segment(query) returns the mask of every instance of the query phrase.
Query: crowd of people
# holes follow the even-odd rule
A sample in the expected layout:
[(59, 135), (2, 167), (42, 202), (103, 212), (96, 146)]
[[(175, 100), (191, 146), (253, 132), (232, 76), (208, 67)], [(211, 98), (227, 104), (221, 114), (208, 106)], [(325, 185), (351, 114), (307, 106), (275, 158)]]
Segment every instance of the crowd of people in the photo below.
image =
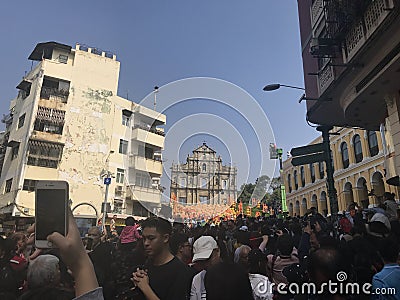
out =
[[(289, 217), (282, 219), (271, 217), (248, 217), (240, 215), (235, 219), (222, 219), (216, 223), (188, 227), (184, 224), (153, 217), (138, 222), (132, 217), (127, 217), (124, 228), (118, 228), (113, 221), (107, 235), (98, 227), (90, 228), (86, 237), (82, 240), (71, 213), (67, 237), (54, 233), (48, 237), (58, 248), (49, 250), (31, 250), (33, 228), (26, 233), (15, 233), (5, 239), (0, 239), (0, 299), (166, 299), (170, 300), (197, 299), (349, 299), (400, 299), (400, 269), (399, 264), (400, 236), (399, 207), (392, 194), (385, 192), (385, 202), (376, 208), (362, 209), (355, 203), (351, 203), (346, 211), (334, 218), (325, 218), (312, 207), (303, 217)], [(328, 283), (337, 286), (346, 287), (334, 289), (328, 288)], [(348, 283), (353, 285), (352, 289), (346, 289)], [(363, 288), (354, 289), (354, 283)]]

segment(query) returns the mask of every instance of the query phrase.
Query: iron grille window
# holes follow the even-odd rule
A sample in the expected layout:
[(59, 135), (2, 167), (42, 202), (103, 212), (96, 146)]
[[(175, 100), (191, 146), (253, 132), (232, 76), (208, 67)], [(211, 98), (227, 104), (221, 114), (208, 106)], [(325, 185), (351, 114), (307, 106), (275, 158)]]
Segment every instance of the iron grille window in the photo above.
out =
[(35, 187), (36, 187), (37, 180), (27, 179), (25, 179), (23, 185), (23, 190), (29, 191), (31, 192), (35, 191)]
[(13, 178), (10, 179), (9, 178), (6, 182), (5, 187), (5, 193), (9, 193), (11, 190), (12, 186), (12, 182)]
[(63, 144), (45, 142), (33, 140), (30, 140), (29, 143), (28, 156), (28, 160), (27, 164), (30, 165), (44, 167), (53, 168), (57, 168), (62, 156)]
[(127, 126), (129, 126), (129, 122), (130, 120), (129, 116), (127, 116), (123, 114), (122, 117), (122, 125), (129, 127)]
[(65, 118), (65, 111), (61, 110), (53, 109), (39, 106), (34, 126), (34, 130), (45, 132), (58, 134), (62, 134)]
[(58, 61), (61, 63), (67, 64), (68, 58), (68, 56), (66, 55), (60, 54), (58, 58)]
[(135, 181), (135, 185), (142, 187), (146, 187), (149, 188), (151, 184), (151, 179), (148, 173), (146, 172), (137, 172), (136, 175)]

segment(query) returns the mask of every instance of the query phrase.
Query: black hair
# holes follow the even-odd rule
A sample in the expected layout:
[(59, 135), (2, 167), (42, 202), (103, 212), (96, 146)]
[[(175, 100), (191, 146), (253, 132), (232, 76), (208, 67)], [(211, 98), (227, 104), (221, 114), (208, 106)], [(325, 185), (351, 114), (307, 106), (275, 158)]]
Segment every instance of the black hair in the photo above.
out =
[(238, 300), (249, 300), (253, 299), (252, 290), (248, 275), (243, 268), (236, 264), (220, 263), (210, 267), (207, 271), (205, 277), (205, 285), (207, 296), (207, 300), (219, 300), (223, 299)]
[(395, 239), (391, 238), (385, 238), (380, 241), (379, 250), (379, 252), (384, 261), (389, 263), (393, 263), (397, 262), (398, 257), (400, 249), (399, 250), (399, 245)]
[(169, 240), (170, 249), (172, 254), (175, 255), (176, 255), (178, 251), (180, 246), (187, 242), (188, 242), (188, 237), (186, 234), (178, 232), (177, 232), (173, 234), (172, 234), (170, 239)]
[(142, 222), (142, 230), (144, 230), (146, 228), (156, 228), (156, 231), (161, 234), (167, 234), (171, 235), (172, 231), (172, 226), (170, 222), (162, 218), (156, 217), (150, 217), (148, 218)]
[(292, 253), (294, 245), (292, 237), (288, 234), (284, 234), (280, 236), (279, 235), (277, 242), (277, 247), (281, 255), (289, 256)]
[(128, 226), (134, 226), (136, 222), (136, 220), (132, 217), (130, 216), (126, 218), (125, 221), (125, 225)]

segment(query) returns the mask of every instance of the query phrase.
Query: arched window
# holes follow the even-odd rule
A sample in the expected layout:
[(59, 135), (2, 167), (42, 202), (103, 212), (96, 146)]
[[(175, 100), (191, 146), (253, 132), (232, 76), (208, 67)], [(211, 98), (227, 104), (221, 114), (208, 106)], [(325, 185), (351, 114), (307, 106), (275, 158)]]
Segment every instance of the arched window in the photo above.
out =
[(368, 142), (370, 154), (371, 157), (377, 155), (379, 151), (378, 143), (376, 133), (375, 131), (369, 131), (367, 132), (368, 138)]
[(206, 165), (204, 162), (202, 165), (202, 172), (206, 172)]
[(300, 170), (301, 184), (303, 188), (305, 185), (305, 175), (304, 166), (301, 166)]
[(323, 162), (319, 162), (319, 175), (320, 179), (323, 179), (325, 175), (324, 168), (324, 164)]
[(294, 173), (293, 177), (294, 177), (295, 190), (299, 189), (298, 188), (298, 181), (297, 174), (297, 170), (295, 170)]
[(361, 142), (360, 136), (358, 135), (359, 134), (355, 135), (353, 139), (353, 143), (355, 158), (355, 162), (358, 163), (362, 161), (363, 159), (362, 147)]
[(347, 143), (345, 142), (343, 142), (340, 147), (341, 151), (343, 167), (344, 169), (348, 168), (349, 164), (349, 159)]
[(315, 171), (314, 164), (312, 163), (309, 165), (311, 178), (312, 183), (314, 183), (316, 178), (315, 177)]
[(291, 178), (291, 174), (288, 174), (287, 178), (288, 184), (289, 193), (292, 192)]

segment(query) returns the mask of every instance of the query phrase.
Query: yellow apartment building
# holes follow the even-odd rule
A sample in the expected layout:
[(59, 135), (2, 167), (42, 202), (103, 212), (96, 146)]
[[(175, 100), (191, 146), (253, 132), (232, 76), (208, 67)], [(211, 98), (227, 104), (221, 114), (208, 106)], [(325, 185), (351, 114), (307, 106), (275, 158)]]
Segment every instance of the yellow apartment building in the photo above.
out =
[[(389, 130), (380, 132), (349, 128), (335, 127), (332, 131), (338, 135), (331, 135), (330, 140), (334, 170), (334, 179), (338, 202), (339, 211), (346, 210), (349, 204), (353, 201), (366, 208), (370, 204), (376, 204), (385, 191), (395, 192), (399, 196), (398, 186), (388, 185), (385, 181), (385, 174), (395, 167), (393, 158), (394, 150), (391, 134)], [(283, 162), (283, 177), (286, 190), (287, 205), (290, 215), (302, 216), (311, 207), (316, 207), (319, 213), (326, 215), (331, 213), (327, 190), (325, 162), (293, 167), (289, 158)], [(315, 144), (323, 142), (321, 136), (310, 143)]]

